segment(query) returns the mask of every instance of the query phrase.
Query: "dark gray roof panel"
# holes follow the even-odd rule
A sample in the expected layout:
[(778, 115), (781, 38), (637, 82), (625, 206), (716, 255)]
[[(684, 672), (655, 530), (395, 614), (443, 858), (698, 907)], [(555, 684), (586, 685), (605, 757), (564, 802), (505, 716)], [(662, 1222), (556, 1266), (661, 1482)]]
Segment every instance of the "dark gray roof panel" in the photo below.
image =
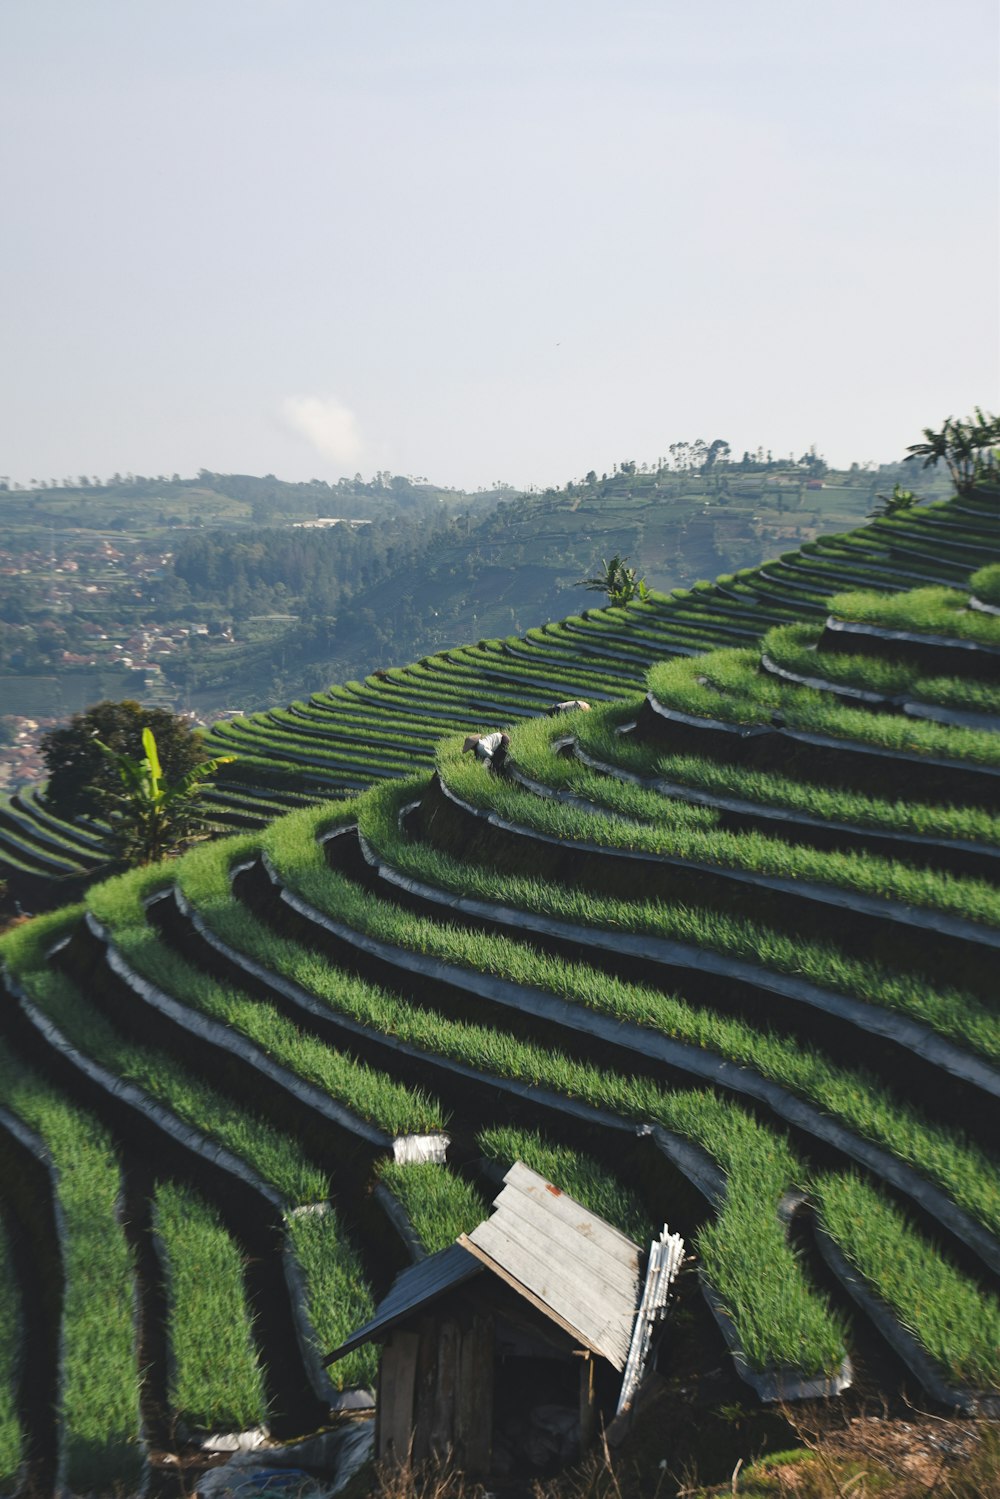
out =
[(388, 1332), (393, 1325), (446, 1292), (481, 1273), (484, 1267), (457, 1243), (400, 1272), (368, 1323), (353, 1333), (349, 1339), (324, 1360), (324, 1364), (331, 1364), (355, 1348)]

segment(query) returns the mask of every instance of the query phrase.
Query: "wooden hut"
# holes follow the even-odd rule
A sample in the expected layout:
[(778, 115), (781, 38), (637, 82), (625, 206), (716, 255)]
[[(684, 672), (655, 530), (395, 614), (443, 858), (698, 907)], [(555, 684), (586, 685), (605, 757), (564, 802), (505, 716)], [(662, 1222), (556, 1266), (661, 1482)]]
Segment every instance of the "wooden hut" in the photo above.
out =
[(647, 1260), (637, 1244), (519, 1162), (507, 1174), (490, 1218), (447, 1248), (402, 1271), (372, 1317), (325, 1361), (331, 1363), (370, 1340), (382, 1343), (377, 1402), (376, 1451), (379, 1458), (421, 1461), (449, 1453), (464, 1472), (551, 1471), (579, 1456), (593, 1436), (598, 1412), (609, 1414), (626, 1403), (643, 1373), (653, 1327), (661, 1314), (683, 1253), (682, 1240), (665, 1232)]

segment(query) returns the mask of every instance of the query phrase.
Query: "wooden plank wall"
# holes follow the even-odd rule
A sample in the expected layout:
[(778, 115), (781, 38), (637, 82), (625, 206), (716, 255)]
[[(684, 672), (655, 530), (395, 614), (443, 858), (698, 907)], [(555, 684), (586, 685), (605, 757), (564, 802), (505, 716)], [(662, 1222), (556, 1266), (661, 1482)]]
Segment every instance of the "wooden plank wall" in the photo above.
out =
[(376, 1449), (379, 1458), (403, 1463), (411, 1451), (415, 1464), (451, 1454), (461, 1470), (473, 1474), (487, 1472), (491, 1464), (494, 1366), (494, 1326), (492, 1313), (467, 1310), (460, 1314), (422, 1318), (407, 1329), (397, 1329), (384, 1346), (379, 1373)]

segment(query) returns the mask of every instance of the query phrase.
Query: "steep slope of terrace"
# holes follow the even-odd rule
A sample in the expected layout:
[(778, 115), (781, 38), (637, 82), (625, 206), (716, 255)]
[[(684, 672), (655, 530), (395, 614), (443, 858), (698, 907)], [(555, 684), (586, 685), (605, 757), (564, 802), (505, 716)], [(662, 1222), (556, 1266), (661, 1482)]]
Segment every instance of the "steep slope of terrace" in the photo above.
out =
[[(1000, 1409), (1000, 1172), (995, 1152), (1000, 1096), (1000, 1037), (992, 991), (1000, 929), (995, 732), (989, 682), (959, 649), (950, 677), (901, 652), (883, 612), (940, 651), (942, 607), (988, 652), (995, 623), (957, 599), (839, 599), (836, 617), (869, 626), (871, 655), (828, 649), (837, 629), (779, 625), (756, 652), (742, 646), (653, 665), (646, 698), (638, 689), (558, 720), (521, 712), (504, 778), (460, 752), (466, 715), (451, 711), (432, 662), (397, 690), (435, 701), (436, 763), (331, 806), (305, 808), (169, 864), (93, 887), (84, 912), (75, 908), (15, 930), (0, 945), (7, 973), (0, 1032), (38, 1090), (85, 1115), (110, 1141), (109, 1182), (125, 1170), (141, 1343), (118, 1355), (135, 1437), (268, 1420), (281, 1432), (305, 1429), (345, 1395), (325, 1383), (316, 1355), (343, 1339), (405, 1259), (442, 1247), (481, 1218), (498, 1166), (520, 1155), (633, 1233), (668, 1222), (695, 1247), (704, 1345), (763, 1400), (837, 1394), (853, 1380), (973, 1413)], [(0, 1320), (31, 1291), (25, 1264), (0, 1273)], [(14, 1220), (17, 1173), (0, 1174), (0, 1213)], [(98, 1390), (83, 1389), (73, 1421), (100, 1421)], [(151, 1295), (157, 1262), (170, 1266), (166, 1302)], [(909, 703), (955, 712), (955, 721), (911, 716)], [(339, 1377), (365, 1385), (373, 1371), (361, 1358)], [(122, 1465), (121, 1435), (108, 1434), (108, 1463)], [(827, 690), (848, 683), (867, 706)], [(187, 1273), (196, 1250), (211, 1274)], [(96, 1206), (105, 1233), (118, 1221)]]
[[(620, 609), (596, 609), (508, 640), (483, 641), (316, 694), (309, 700), (216, 726), (206, 738), (211, 752), (238, 756), (221, 774), (208, 800), (219, 824), (237, 829), (260, 827), (285, 810), (332, 796), (353, 795), (382, 779), (394, 779), (433, 762), (434, 744), (443, 732), (512, 725), (562, 699), (582, 697), (594, 703), (623, 699), (640, 689), (652, 662), (695, 655), (726, 645), (753, 645), (772, 625), (823, 619), (830, 595), (861, 586), (896, 592), (919, 584), (963, 586), (973, 570), (1000, 560), (1000, 507), (988, 495), (927, 506), (899, 518), (882, 519), (843, 536), (823, 538), (771, 563)], [(55, 820), (37, 791), (20, 794), (0, 810), (0, 874), (27, 907), (37, 909), (75, 896), (102, 866), (101, 830), (68, 825)]]
[[(916, 963), (862, 965), (829, 941), (805, 956), (818, 966), (812, 994), (797, 994), (788, 982), (792, 946), (759, 924), (727, 925), (757, 957), (712, 986), (707, 929), (713, 913), (673, 901), (614, 901), (589, 879), (577, 845), (561, 851), (562, 881), (552, 878), (537, 839), (525, 853), (530, 876), (512, 872), (506, 815), (469, 833), (442, 815), (440, 793), (419, 781), (369, 794), (358, 803), (359, 843), (346, 808), (326, 842), (326, 863), (305, 833), (331, 821), (328, 813), (274, 826), (266, 842), (267, 861), (240, 872), (232, 901), (221, 848), (186, 866), (187, 919), (223, 960), (282, 990), (289, 1006), (345, 1008), (372, 1040), (421, 1067), (450, 1105), (456, 1140), (483, 1124), (483, 1111), (517, 1109), (535, 1125), (610, 1157), (628, 1174), (630, 1123), (675, 1172), (651, 1212), (685, 1214), (684, 1179), (704, 1193), (718, 1217), (697, 1236), (707, 1294), (750, 1379), (763, 1390), (782, 1368), (785, 1391), (844, 1378), (836, 1316), (801, 1263), (789, 1258), (781, 1213), (798, 1200), (787, 1192), (816, 1177), (812, 1211), (824, 1214), (817, 1244), (892, 1348), (939, 1398), (947, 1387), (969, 1406), (985, 1397), (960, 1392), (973, 1367), (985, 1393), (995, 1389), (999, 1372), (944, 1325), (959, 1304), (972, 1325), (996, 1328), (1000, 1185), (988, 1146), (996, 1126), (996, 1043), (977, 995), (930, 989)], [(345, 999), (332, 965), (378, 981), (384, 993), (376, 1005)], [(928, 1296), (926, 1318), (914, 1336), (904, 1286), (917, 1273)], [(927, 990), (927, 1014), (896, 1032), (892, 1022)], [(869, 991), (852, 1006), (837, 1003), (859, 972)], [(871, 1229), (862, 1251), (846, 1231), (859, 1214)], [(866, 1067), (856, 1067), (858, 1027), (864, 1026)], [(465, 767), (492, 793), (502, 788), (477, 767)], [(906, 1247), (900, 1265), (879, 1246), (891, 1242)], [(964, 1095), (977, 1089), (980, 1107), (963, 1109)], [(420, 797), (402, 833), (396, 819)], [(770, 1272), (747, 1276), (748, 1259)], [(935, 1108), (920, 1106), (929, 1087)]]

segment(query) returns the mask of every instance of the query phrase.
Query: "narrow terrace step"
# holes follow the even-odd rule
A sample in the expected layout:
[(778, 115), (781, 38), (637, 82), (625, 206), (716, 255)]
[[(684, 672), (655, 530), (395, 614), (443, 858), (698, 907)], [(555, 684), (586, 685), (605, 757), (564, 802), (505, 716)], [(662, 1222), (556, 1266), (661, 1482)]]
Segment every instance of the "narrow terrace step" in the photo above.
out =
[(329, 1408), (325, 1383), (319, 1393), (314, 1389), (315, 1361), (303, 1357), (308, 1334), (301, 1325), (303, 1314), (284, 1254), (284, 1204), (278, 1193), (243, 1160), (181, 1119), (134, 1084), (126, 1082), (72, 1045), (18, 984), (7, 978), (1, 987), (16, 1010), (15, 1023), (18, 1040), (38, 1066), (72, 1098), (81, 1100), (106, 1126), (157, 1165), (159, 1172), (191, 1183), (218, 1210), (227, 1227), (261, 1269), (258, 1277), (268, 1304), (257, 1304), (258, 1321), (266, 1327), (284, 1326), (276, 1342), (271, 1338), (267, 1366), (272, 1376), (271, 1394), (277, 1409), (287, 1414), (280, 1424), (289, 1436), (313, 1429)]
[[(457, 1091), (469, 1125), (469, 1112), (483, 1123), (496, 1118), (494, 1099), (501, 1102), (501, 1118), (523, 1118), (533, 1126), (546, 1128), (603, 1159), (612, 1160), (620, 1176), (633, 1149), (641, 1153), (646, 1143), (662, 1156), (714, 1206), (724, 1201), (726, 1177), (703, 1149), (662, 1126), (639, 1123), (543, 1087), (484, 1072), (446, 1057), (420, 1051), (393, 1037), (383, 1037), (381, 1043), (392, 1047), (400, 1057), (413, 1056), (433, 1071), (435, 1089), (442, 1091), (443, 1078), (450, 1079), (449, 1098)], [(779, 1389), (786, 1399), (811, 1398), (845, 1388), (852, 1375), (847, 1359), (832, 1380), (802, 1381), (789, 1371), (767, 1370), (760, 1374), (751, 1369), (734, 1334), (731, 1315), (703, 1279), (702, 1286), (711, 1310), (725, 1336), (739, 1373), (763, 1399), (776, 1399)], [(243, 970), (267, 990), (276, 990), (292, 1004), (311, 1012), (326, 1010), (326, 1022), (336, 1024), (341, 1017), (331, 1019), (329, 1011), (305, 991), (236, 952), (206, 930), (202, 922), (198, 930), (209, 939), (219, 957)], [(281, 890), (280, 901), (291, 911), (300, 908), (296, 898)], [(364, 1033), (369, 1045), (375, 1033), (348, 1020), (347, 1024)], [(779, 1206), (778, 1217), (786, 1233), (790, 1221)], [(268, 873), (266, 878), (275, 890), (282, 889)], [(326, 930), (328, 919), (315, 914)]]
[(930, 674), (963, 676), (970, 675), (1000, 681), (1000, 649), (969, 640), (926, 634), (912, 630), (892, 629), (856, 621), (843, 620), (831, 614), (826, 620), (824, 630), (818, 645), (818, 650), (881, 657), (899, 658), (915, 664)]
[[(447, 850), (457, 843), (466, 858), (477, 860), (482, 850), (487, 862), (565, 884), (581, 882), (596, 893), (641, 900), (677, 901), (745, 915), (781, 932), (835, 942), (840, 949), (862, 956), (883, 951), (888, 958), (903, 953), (899, 966), (924, 973), (942, 983), (976, 988), (992, 995), (1000, 945), (1000, 930), (942, 911), (806, 879), (786, 878), (664, 853), (656, 854), (573, 838), (550, 835), (465, 802), (436, 772), (421, 805), (419, 824), (428, 841)], [(992, 1090), (1000, 1097), (999, 1073)]]
[[(960, 839), (936, 838), (809, 816), (796, 810), (711, 793), (658, 777), (645, 777), (599, 760), (583, 749), (575, 738), (566, 742), (575, 758), (595, 773), (648, 789), (668, 798), (710, 808), (722, 814), (722, 828), (738, 832), (760, 831), (769, 836), (781, 836), (785, 841), (802, 842), (821, 848), (867, 851), (884, 857), (943, 870), (960, 876), (1000, 880), (1000, 848)], [(538, 794), (557, 795), (549, 788), (534, 782), (526, 784)], [(524, 782), (517, 769), (510, 773)]]
[(639, 715), (636, 736), (668, 745), (670, 749), (772, 769), (784, 769), (806, 782), (829, 782), (853, 786), (868, 794), (895, 796), (903, 783), (909, 796), (917, 800), (950, 801), (959, 806), (980, 806), (992, 811), (1000, 809), (1000, 770), (972, 763), (886, 749), (828, 735), (760, 724), (736, 724), (690, 714), (665, 706), (648, 693)]
[[(361, 849), (384, 894), (425, 913), (437, 913), (445, 920), (465, 920), (479, 928), (521, 937), (525, 934), (575, 958), (613, 949), (616, 955), (653, 963), (672, 956), (661, 939), (618, 932), (603, 932), (498, 903), (459, 896), (414, 879), (388, 864), (361, 838)], [(995, 1274), (1000, 1276), (1000, 1241), (982, 1224), (956, 1205), (953, 1199), (880, 1146), (872, 1144), (813, 1107), (790, 1095), (778, 1111), (784, 1120), (872, 1172), (927, 1212), (944, 1232), (969, 1249)]]

